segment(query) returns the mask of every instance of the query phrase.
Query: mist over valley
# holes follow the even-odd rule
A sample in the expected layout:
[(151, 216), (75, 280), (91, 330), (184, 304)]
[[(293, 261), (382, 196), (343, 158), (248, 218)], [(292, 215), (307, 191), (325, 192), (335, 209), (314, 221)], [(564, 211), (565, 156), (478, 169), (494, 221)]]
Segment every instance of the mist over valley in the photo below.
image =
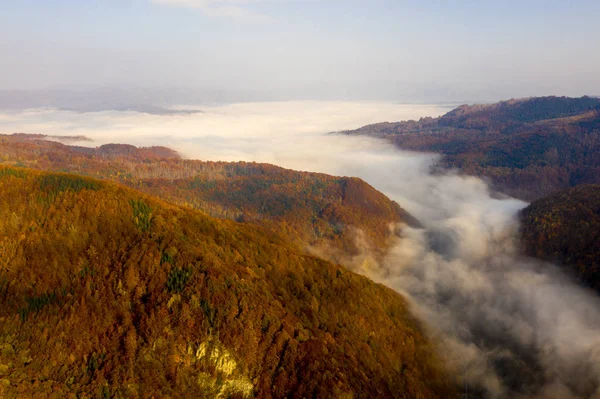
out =
[[(83, 136), (91, 139), (74, 144), (93, 147), (115, 142), (146, 147), (164, 145), (176, 150), (186, 158), (214, 161), (241, 161), (270, 163), (288, 168), (332, 175), (359, 177), (396, 202), (418, 221), (418, 225), (389, 225), (396, 232), (384, 255), (362, 238), (359, 229), (353, 236), (355, 252), (333, 257), (349, 269), (390, 287), (409, 299), (411, 310), (423, 321), (456, 383), (471, 397), (507, 398), (513, 397), (568, 398), (591, 398), (600, 393), (600, 302), (596, 294), (581, 286), (573, 277), (557, 267), (522, 255), (519, 234), (519, 213), (528, 203), (494, 193), (483, 180), (452, 170), (441, 171), (435, 167), (442, 155), (402, 151), (382, 139), (329, 133), (367, 124), (374, 120), (403, 120), (444, 114), (444, 107), (374, 103), (287, 102), (283, 103), (247, 103), (203, 108), (200, 114), (153, 115), (131, 111), (111, 111), (89, 114), (58, 110), (30, 110), (2, 115), (1, 128), (45, 134)], [(307, 250), (326, 259), (331, 248), (321, 245)]]

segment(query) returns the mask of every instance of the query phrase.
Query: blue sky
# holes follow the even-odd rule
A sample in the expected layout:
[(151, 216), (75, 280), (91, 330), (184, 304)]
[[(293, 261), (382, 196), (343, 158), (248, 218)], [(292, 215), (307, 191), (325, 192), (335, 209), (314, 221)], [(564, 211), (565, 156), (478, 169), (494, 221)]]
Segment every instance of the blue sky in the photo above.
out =
[(3, 0), (0, 4), (0, 89), (64, 87), (191, 87), (270, 94), (281, 98), (424, 99), (488, 99), (551, 94), (600, 94), (600, 23), (600, 0), (565, 1), (511, 0), (506, 1), (302, 0)]

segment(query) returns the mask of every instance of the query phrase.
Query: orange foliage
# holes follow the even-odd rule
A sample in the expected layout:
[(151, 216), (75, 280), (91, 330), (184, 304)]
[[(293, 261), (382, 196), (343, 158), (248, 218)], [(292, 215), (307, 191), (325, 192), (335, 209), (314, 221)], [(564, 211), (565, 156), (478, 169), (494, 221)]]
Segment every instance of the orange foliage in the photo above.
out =
[(18, 168), (0, 168), (0, 386), (4, 397), (262, 397), (350, 397), (447, 398), (454, 395), (427, 339), (400, 294), (323, 260), (300, 253), (275, 234), (257, 226), (215, 219), (197, 211), (172, 205), (116, 184), (73, 175), (46, 173)]
[(234, 163), (182, 160), (169, 150), (161, 147), (145, 148), (114, 144), (93, 148), (78, 147), (42, 140), (37, 136), (13, 135), (0, 137), (0, 152), (4, 157), (4, 164), (24, 166), (46, 170), (71, 172), (116, 181), (178, 204), (200, 209), (213, 216), (258, 224), (276, 231), (302, 247), (308, 246), (328, 250), (320, 252), (329, 256), (329, 260), (339, 262), (344, 255), (357, 253), (356, 236), (358, 230), (367, 247), (380, 254), (386, 250), (396, 234), (389, 226), (401, 222), (416, 224), (415, 220), (398, 205), (360, 179), (335, 177), (323, 174), (292, 171), (271, 165), (241, 162)]
[(495, 189), (515, 197), (530, 201), (541, 198), (559, 190), (585, 183), (600, 183), (600, 99), (594, 98), (542, 97), (507, 101), (486, 105), (461, 106), (438, 118), (423, 118), (418, 121), (375, 124), (344, 133), (374, 136), (388, 139), (400, 148), (412, 150), (445, 154), (439, 165), (444, 168), (458, 168), (467, 174), (488, 177)]

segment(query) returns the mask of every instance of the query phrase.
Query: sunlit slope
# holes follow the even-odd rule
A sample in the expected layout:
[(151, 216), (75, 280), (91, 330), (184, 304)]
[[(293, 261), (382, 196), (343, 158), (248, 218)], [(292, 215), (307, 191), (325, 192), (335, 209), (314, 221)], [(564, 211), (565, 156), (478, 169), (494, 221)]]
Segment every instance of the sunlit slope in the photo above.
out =
[(18, 165), (47, 170), (72, 172), (116, 181), (178, 204), (190, 206), (204, 211), (213, 216), (254, 223), (269, 227), (304, 247), (309, 246), (332, 261), (340, 262), (342, 258), (359, 254), (365, 248), (374, 254), (383, 254), (395, 238), (394, 226), (398, 223), (416, 224), (415, 220), (396, 203), (360, 179), (294, 171), (267, 164), (249, 163), (207, 162), (180, 159), (176, 153), (163, 147), (139, 148), (127, 145), (105, 145), (98, 148), (78, 147), (42, 140), (43, 136), (23, 135), (0, 136), (0, 162), (9, 165)]
[(566, 265), (581, 281), (600, 292), (600, 185), (582, 185), (571, 189), (562, 191), (546, 198), (536, 201), (521, 212), (523, 242), (526, 251), (529, 255), (560, 262)]
[(178, 207), (116, 184), (73, 175), (48, 173), (18, 168), (0, 168), (0, 396), (5, 398), (50, 395), (61, 397), (237, 397), (350, 397), (446, 398), (452, 396), (432, 348), (400, 294), (325, 261), (299, 253), (282, 239), (260, 228), (217, 219), (190, 209)]

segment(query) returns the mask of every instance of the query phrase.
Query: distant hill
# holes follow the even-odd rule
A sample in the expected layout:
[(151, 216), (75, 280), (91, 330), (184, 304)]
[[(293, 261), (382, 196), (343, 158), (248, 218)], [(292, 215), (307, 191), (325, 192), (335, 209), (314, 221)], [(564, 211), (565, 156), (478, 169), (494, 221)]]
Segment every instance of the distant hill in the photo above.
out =
[(360, 179), (294, 171), (267, 164), (248, 163), (206, 162), (182, 159), (173, 151), (164, 147), (137, 148), (131, 145), (111, 144), (95, 148), (71, 146), (46, 140), (43, 136), (18, 134), (14, 135), (0, 135), (0, 163), (53, 171), (71, 172), (116, 181), (175, 203), (202, 210), (213, 216), (248, 222), (271, 228), (303, 247), (307, 247), (332, 261), (348, 263), (366, 247), (373, 254), (383, 254), (396, 235), (393, 226), (398, 223), (419, 224), (397, 204)]
[(515, 99), (494, 104), (469, 106), (463, 105), (439, 118), (442, 125), (466, 128), (476, 127), (493, 129), (494, 127), (519, 123), (530, 123), (574, 116), (594, 110), (600, 109), (600, 100), (592, 97), (573, 98), (563, 97), (536, 97), (538, 98)]
[(534, 202), (521, 212), (523, 246), (527, 254), (533, 256), (548, 260), (562, 263), (585, 284), (600, 292), (600, 185), (583, 185), (557, 193)]
[(387, 139), (402, 149), (440, 153), (445, 155), (438, 166), (445, 168), (458, 168), (465, 173), (488, 178), (495, 189), (521, 199), (532, 201), (559, 190), (585, 183), (600, 183), (600, 99), (589, 97), (576, 98), (558, 97), (543, 97), (507, 101), (488, 105), (463, 105), (438, 118), (423, 118), (418, 121), (373, 124), (344, 134), (365, 135)]
[(276, 234), (256, 226), (216, 219), (194, 210), (173, 205), (114, 183), (73, 175), (0, 167), (0, 397), (112, 397), (277, 398), (292, 397), (446, 398), (454, 396), (432, 347), (399, 294), (341, 267), (301, 253)]

